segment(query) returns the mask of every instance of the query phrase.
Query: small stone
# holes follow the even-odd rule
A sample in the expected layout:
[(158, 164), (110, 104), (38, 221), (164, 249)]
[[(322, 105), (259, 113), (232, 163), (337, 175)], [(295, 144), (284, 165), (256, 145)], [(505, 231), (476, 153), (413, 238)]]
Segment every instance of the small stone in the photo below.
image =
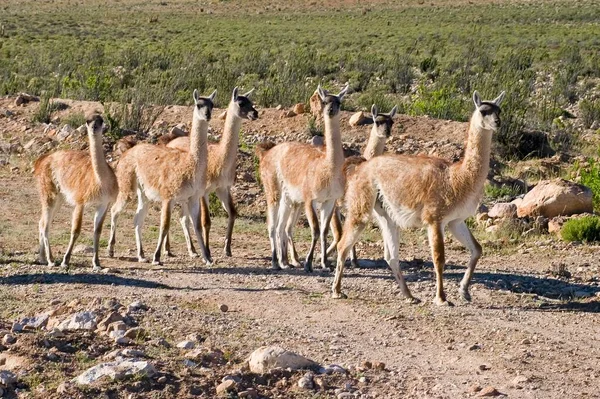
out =
[(16, 333), (21, 332), (23, 331), (23, 327), (20, 323), (14, 322), (16, 323), (13, 323), (11, 328), (11, 332)]
[(145, 352), (137, 349), (123, 349), (120, 353), (123, 357), (136, 358), (142, 358), (146, 357), (146, 356)]
[(133, 340), (127, 337), (123, 336), (119, 336), (114, 339), (114, 342), (119, 345), (131, 345), (133, 342)]
[(319, 370), (321, 374), (328, 374), (326, 375), (335, 374), (347, 374), (346, 370), (340, 366), (336, 365), (328, 365), (330, 366), (323, 367)]
[(202, 342), (204, 341), (204, 337), (201, 335), (197, 333), (191, 333), (186, 336), (186, 340), (191, 341), (195, 343), (198, 342)]
[(11, 334), (7, 334), (3, 337), (2, 342), (5, 345), (9, 345), (13, 344), (17, 341), (16, 337)]
[(103, 330), (107, 330), (110, 325), (117, 322), (123, 322), (123, 316), (117, 312), (112, 312), (108, 315), (98, 323), (98, 329)]
[(183, 365), (186, 367), (191, 368), (196, 368), (198, 365), (199, 364), (195, 362), (188, 359), (184, 359), (183, 361)]
[(289, 118), (293, 117), (297, 115), (293, 110), (288, 110), (283, 112), (281, 117), (284, 118)]
[(357, 397), (352, 393), (348, 392), (342, 392), (337, 395), (337, 399), (353, 399)]
[(93, 247), (83, 244), (79, 244), (73, 249), (73, 253), (78, 254), (92, 254), (94, 251)]
[(362, 364), (362, 368), (363, 367), (366, 369), (371, 369), (373, 366), (372, 362), (368, 361), (364, 361)]
[(15, 374), (9, 371), (5, 370), (0, 370), (0, 386), (2, 386), (6, 387), (16, 383), (17, 382), (17, 378)]
[(490, 368), (490, 367), (484, 364), (478, 366), (479, 370), (484, 371), (489, 370)]
[(349, 125), (352, 126), (359, 126), (364, 125), (370, 123), (372, 123), (372, 117), (367, 116), (364, 112), (360, 111), (352, 115), (349, 120)]
[(48, 322), (49, 318), (49, 314), (41, 314), (34, 317), (28, 318), (23, 319), (20, 323), (23, 327), (23, 329), (30, 330), (36, 330), (45, 328)]
[(367, 382), (367, 378), (364, 376), (363, 376), (359, 378), (359, 382), (364, 384), (365, 383)]
[(161, 337), (162, 338), (158, 338), (150, 342), (151, 345), (157, 347), (161, 347), (170, 348), (171, 346), (171, 344), (165, 339)]
[(530, 382), (530, 379), (527, 377), (523, 375), (518, 375), (512, 380), (512, 384), (514, 387), (519, 389), (523, 387), (521, 386), (526, 383)]
[(377, 370), (384, 371), (386, 367), (385, 363), (381, 362), (374, 362), (373, 364), (373, 368)]
[(75, 314), (70, 318), (62, 322), (58, 327), (61, 331), (87, 330), (92, 330), (96, 329), (97, 324), (96, 320), (97, 316), (94, 312), (84, 311)]
[(45, 336), (50, 339), (55, 339), (64, 338), (65, 336), (65, 335), (62, 331), (57, 328), (53, 328), (51, 331), (47, 332)]
[(71, 386), (72, 384), (68, 382), (63, 382), (57, 387), (56, 392), (57, 394), (62, 395), (66, 394)]
[(471, 351), (482, 349), (480, 348), (482, 347), (478, 344), (474, 344), (472, 345), (467, 349)]
[(311, 373), (306, 373), (297, 383), (299, 388), (308, 390), (312, 390), (314, 387), (313, 378), (313, 374)]
[(184, 349), (192, 349), (195, 347), (195, 343), (194, 342), (189, 340), (185, 340), (177, 344), (177, 348)]
[(526, 338), (527, 339), (523, 339), (521, 342), (521, 344), (526, 345), (530, 345), (531, 343), (531, 341), (530, 340)]
[(122, 321), (115, 321), (117, 322), (110, 323), (107, 328), (106, 330), (109, 334), (114, 331), (123, 331), (123, 332), (127, 330), (127, 325)]
[(293, 112), (298, 115), (303, 114), (306, 112), (306, 107), (304, 103), (297, 103), (293, 108)]
[(216, 387), (216, 391), (217, 395), (222, 395), (233, 390), (236, 386), (237, 385), (235, 381), (230, 379), (226, 380), (221, 383)]
[(167, 382), (167, 378), (166, 376), (162, 376), (158, 378), (157, 381), (160, 384), (165, 384)]
[(147, 336), (147, 332), (143, 328), (139, 327), (135, 327), (130, 329), (126, 331), (124, 335), (129, 338), (134, 340), (139, 339), (143, 339)]
[(256, 390), (252, 388), (248, 388), (247, 390), (239, 392), (237, 396), (241, 399), (258, 399), (259, 396), (257, 391)]
[(502, 394), (496, 390), (497, 389), (492, 386), (488, 386), (480, 390), (478, 396), (481, 397), (487, 397), (498, 396)]
[(225, 313), (226, 312), (229, 310), (228, 306), (225, 304), (221, 304), (219, 307), (220, 311)]
[(142, 310), (148, 310), (148, 306), (143, 303), (140, 301), (135, 301), (128, 305), (128, 312), (130, 312)]
[(103, 363), (94, 366), (87, 370), (77, 377), (72, 381), (82, 385), (87, 385), (106, 377), (108, 377), (112, 380), (121, 380), (130, 377), (140, 377), (142, 376), (151, 377), (156, 374), (156, 370), (153, 365), (146, 361), (141, 361), (134, 359), (122, 359), (113, 362)]
[(319, 147), (324, 146), (324, 140), (323, 136), (317, 135), (316, 135), (312, 137), (311, 142), (312, 145), (315, 146)]
[(474, 384), (470, 386), (468, 390), (469, 393), (476, 393), (481, 391), (482, 389), (482, 387), (478, 384)]

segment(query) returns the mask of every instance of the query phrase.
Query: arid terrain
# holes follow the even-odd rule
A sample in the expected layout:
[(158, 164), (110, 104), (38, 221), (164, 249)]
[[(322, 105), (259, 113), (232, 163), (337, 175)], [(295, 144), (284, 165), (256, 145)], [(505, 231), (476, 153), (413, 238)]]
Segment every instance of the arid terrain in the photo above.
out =
[[(108, 219), (103, 234), (102, 273), (91, 272), (91, 255), (85, 253), (91, 242), (92, 210), (85, 211), (81, 253), (74, 254), (70, 271), (36, 264), (39, 205), (31, 168), (33, 159), (45, 149), (39, 138), (58, 135), (60, 119), (74, 112), (102, 111), (101, 104), (60, 100), (69, 107), (56, 113), (57, 131), (30, 122), (38, 103), (16, 107), (13, 96), (0, 99), (0, 111), (11, 111), (0, 118), (2, 153), (0, 172), (0, 334), (15, 337), (15, 342), (0, 344), (0, 368), (13, 371), (18, 382), (3, 390), (5, 397), (60, 398), (156, 398), (217, 397), (216, 388), (227, 375), (236, 379), (235, 387), (223, 396), (284, 398), (458, 398), (500, 395), (511, 398), (600, 398), (600, 269), (596, 245), (566, 243), (548, 233), (510, 240), (475, 229), (485, 253), (477, 267), (472, 287), (473, 303), (460, 302), (457, 291), (469, 253), (448, 236), (445, 280), (452, 307), (437, 308), (433, 303), (435, 279), (425, 234), (418, 230), (402, 233), (401, 256), (409, 286), (421, 304), (406, 305), (382, 257), (382, 240), (376, 227), (367, 230), (358, 248), (361, 268), (347, 270), (344, 285), (348, 300), (330, 299), (331, 272), (317, 271), (309, 276), (301, 270), (270, 271), (270, 251), (265, 222), (265, 202), (256, 179), (252, 156), (252, 144), (265, 139), (310, 141), (307, 129), (308, 114), (282, 119), (280, 109), (260, 109), (260, 120), (244, 122), (235, 196), (241, 212), (235, 226), (231, 258), (225, 257), (222, 250), (226, 218), (216, 215), (210, 240), (215, 263), (211, 268), (188, 258), (179, 224), (172, 224), (174, 258), (166, 258), (163, 267), (136, 263), (132, 223), (133, 203), (121, 218), (115, 260), (105, 256)], [(467, 124), (399, 115), (386, 150), (410, 153), (431, 153), (453, 160), (460, 157)], [(9, 333), (13, 322), (51, 311), (50, 323), (57, 323), (79, 311), (90, 310), (106, 316), (111, 308), (127, 315), (128, 323), (141, 327), (145, 332), (122, 346), (99, 330), (70, 332), (55, 338), (46, 329)], [(247, 372), (241, 365), (251, 352), (264, 345), (277, 345), (325, 365), (340, 364), (347, 373), (315, 376), (313, 389), (301, 388), (297, 384), (306, 372), (280, 370), (261, 376)], [(157, 370), (153, 377), (99, 382), (83, 387), (68, 382), (86, 369), (104, 361), (114, 349), (138, 349)], [(55, 256), (61, 256), (68, 241), (71, 209), (64, 205), (56, 217), (50, 232)], [(344, 147), (359, 152), (369, 132), (369, 126), (349, 127), (347, 112), (342, 119)], [(182, 121), (189, 128), (191, 107), (168, 106), (155, 124), (165, 131)], [(174, 346), (194, 333), (205, 356), (190, 363), (187, 351)], [(160, 211), (153, 207), (147, 219), (144, 246), (154, 248)], [(74, 132), (65, 141), (55, 141), (60, 148), (85, 147), (85, 137)], [(300, 254), (307, 252), (309, 233), (302, 221), (297, 231)], [(216, 139), (224, 121), (213, 118), (211, 136)], [(118, 158), (107, 138), (108, 159)], [(527, 168), (544, 168), (529, 161)], [(163, 337), (171, 346), (157, 344)], [(145, 306), (127, 306), (137, 301)]]

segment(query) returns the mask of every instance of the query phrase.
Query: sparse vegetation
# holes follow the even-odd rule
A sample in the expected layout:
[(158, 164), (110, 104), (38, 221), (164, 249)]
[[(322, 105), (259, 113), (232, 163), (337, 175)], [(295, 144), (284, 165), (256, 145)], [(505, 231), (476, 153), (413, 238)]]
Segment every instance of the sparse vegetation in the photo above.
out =
[(586, 216), (584, 217), (568, 220), (563, 226), (561, 232), (562, 238), (566, 241), (575, 241), (588, 243), (600, 241), (600, 218), (596, 216)]
[(593, 197), (592, 197), (594, 208), (596, 210), (600, 209), (600, 163), (593, 159), (589, 158), (584, 164), (577, 163), (574, 167), (579, 174), (581, 178), (580, 183), (591, 189)]

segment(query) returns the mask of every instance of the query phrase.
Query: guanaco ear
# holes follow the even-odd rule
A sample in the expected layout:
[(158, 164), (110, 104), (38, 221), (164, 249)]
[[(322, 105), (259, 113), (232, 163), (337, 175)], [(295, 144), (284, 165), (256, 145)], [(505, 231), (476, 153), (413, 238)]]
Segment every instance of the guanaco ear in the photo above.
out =
[(375, 104), (373, 104), (371, 108), (371, 112), (373, 120), (375, 120), (378, 114), (378, 112), (377, 108)]
[(322, 88), (319, 83), (317, 88), (317, 92), (322, 102), (325, 102), (326, 94), (327, 96), (327, 91)]
[(237, 86), (233, 89), (232, 96), (232, 101), (236, 101), (238, 97), (238, 88)]
[(477, 109), (478, 108), (479, 108), (482, 102), (480, 97), (479, 93), (475, 90), (473, 94), (473, 101)]
[(199, 100), (199, 95), (197, 89), (194, 89), (193, 93), (193, 97), (195, 104), (197, 104)]
[(502, 92), (497, 98), (493, 100), (493, 104), (494, 103), (498, 106), (500, 105), (504, 98), (506, 93), (504, 92), (506, 91), (502, 91)]
[(389, 114), (390, 119), (394, 119), (393, 118), (397, 112), (398, 107), (397, 106), (396, 104), (392, 109)]
[(208, 97), (209, 100), (214, 103), (214, 100), (216, 96), (217, 92), (217, 90), (215, 89), (212, 94)]
[(340, 92), (337, 96), (340, 101), (341, 101), (347, 92), (349, 88), (349, 84), (347, 83), (345, 87)]
[(254, 92), (255, 88), (252, 88), (251, 90), (244, 94), (243, 95), (244, 97), (248, 97)]

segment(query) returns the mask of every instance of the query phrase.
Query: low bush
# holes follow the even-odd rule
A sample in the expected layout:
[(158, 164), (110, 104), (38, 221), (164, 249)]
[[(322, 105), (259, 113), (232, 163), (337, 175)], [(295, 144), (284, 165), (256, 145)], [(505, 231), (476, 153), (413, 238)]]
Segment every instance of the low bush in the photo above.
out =
[(568, 220), (563, 226), (561, 232), (562, 238), (566, 241), (576, 241), (589, 243), (590, 242), (600, 241), (600, 218), (596, 216), (584, 216), (586, 217)]

